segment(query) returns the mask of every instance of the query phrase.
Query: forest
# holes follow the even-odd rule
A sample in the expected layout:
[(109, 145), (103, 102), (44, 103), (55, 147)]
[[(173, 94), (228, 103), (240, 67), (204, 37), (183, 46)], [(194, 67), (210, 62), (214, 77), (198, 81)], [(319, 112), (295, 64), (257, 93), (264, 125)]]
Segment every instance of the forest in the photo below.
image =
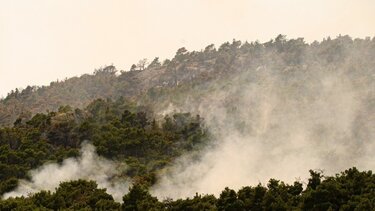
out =
[(95, 99), (102, 98), (110, 98), (115, 100), (121, 97), (132, 100), (139, 104), (152, 106), (157, 108), (164, 107), (171, 101), (175, 103), (182, 103), (180, 99), (186, 97), (182, 93), (187, 92), (197, 98), (207, 91), (206, 88), (222, 80), (231, 81), (234, 77), (243, 75), (244, 73), (259, 77), (261, 72), (271, 71), (271, 74), (280, 75), (286, 80), (298, 79), (303, 80), (309, 79), (311, 73), (317, 75), (322, 72), (337, 72), (348, 75), (354, 84), (360, 87), (374, 87), (373, 81), (375, 45), (375, 38), (354, 39), (347, 35), (334, 38), (328, 37), (319, 42), (307, 43), (303, 38), (287, 39), (285, 35), (278, 35), (276, 38), (264, 43), (257, 41), (252, 42), (236, 40), (224, 43), (217, 48), (212, 44), (199, 51), (188, 51), (185, 47), (179, 48), (173, 58), (160, 61), (158, 57), (147, 63), (147, 59), (142, 59), (127, 70), (119, 70), (113, 65), (97, 68), (93, 73), (51, 82), (49, 86), (28, 86), (23, 89), (18, 88), (9, 92), (5, 98), (0, 100), (0, 125), (10, 126), (19, 116), (29, 118), (36, 113), (43, 113), (49, 110), (56, 110), (62, 105), (68, 105), (79, 108), (84, 108)]
[[(218, 49), (212, 44), (199, 51), (189, 52), (185, 47), (178, 49), (175, 56), (162, 62), (157, 58), (148, 63), (144, 58), (124, 72), (113, 65), (98, 68), (93, 73), (53, 82), (48, 86), (29, 86), (24, 89), (15, 89), (0, 101), (0, 198), (0, 210), (367, 210), (375, 210), (375, 176), (372, 172), (373, 166), (375, 97), (375, 38), (355, 39), (345, 35), (333, 39), (329, 37), (320, 42), (306, 43), (303, 38), (289, 39), (281, 35), (265, 43), (233, 40), (222, 44)], [(64, 168), (75, 165), (78, 172), (53, 185), (44, 187), (43, 180), (54, 180), (48, 169), (64, 172)], [(228, 181), (233, 177), (241, 182), (222, 187), (222, 180)], [(309, 176), (293, 181), (283, 179), (300, 174)], [(217, 180), (218, 186), (212, 187), (204, 183)], [(222, 169), (231, 169), (227, 175), (219, 175)], [(86, 164), (95, 165), (90, 169), (82, 169)]]
[(173, 199), (167, 198), (160, 200), (149, 193), (148, 188), (154, 184), (156, 179), (156, 173), (170, 164), (172, 160), (181, 154), (197, 150), (209, 141), (210, 135), (204, 125), (204, 120), (198, 116), (194, 116), (188, 113), (177, 113), (172, 116), (165, 116), (160, 122), (150, 118), (153, 114), (149, 109), (132, 105), (122, 99), (115, 101), (98, 99), (89, 104), (85, 109), (74, 109), (69, 106), (62, 106), (55, 112), (50, 112), (46, 114), (37, 114), (27, 121), (20, 118), (16, 120), (13, 127), (5, 127), (0, 130), (1, 167), (0, 188), (1, 194), (11, 191), (18, 185), (18, 179), (27, 179), (29, 170), (49, 161), (61, 162), (64, 158), (77, 156), (80, 144), (85, 140), (91, 140), (100, 156), (125, 162), (130, 167), (123, 172), (121, 176), (132, 178), (132, 185), (127, 193), (123, 195), (121, 202), (116, 202), (113, 197), (105, 189), (99, 188), (95, 181), (81, 179), (63, 182), (53, 191), (41, 191), (30, 195), (0, 200), (0, 210), (58, 210), (62, 209), (71, 210), (202, 210), (371, 210), (375, 208), (375, 175), (370, 171), (360, 171), (354, 167), (333, 176), (325, 176), (319, 171), (310, 170), (310, 177), (305, 185), (302, 181), (296, 181), (290, 185), (276, 179), (270, 179), (268, 183), (255, 186), (245, 186), (237, 191), (226, 187), (218, 196), (195, 193), (191, 198), (179, 199)]
[(12, 198), (0, 201), (0, 210), (132, 210), (231, 210), (235, 211), (242, 210), (373, 210), (375, 195), (374, 188), (375, 176), (371, 171), (367, 172), (363, 172), (359, 171), (354, 167), (332, 177), (325, 177), (320, 172), (310, 171), (311, 176), (304, 190), (302, 182), (295, 182), (292, 186), (275, 179), (270, 179), (266, 186), (260, 184), (256, 186), (246, 186), (236, 191), (229, 188), (225, 188), (218, 197), (211, 195), (205, 195), (197, 194), (190, 198), (174, 200), (168, 199), (161, 201), (154, 197), (148, 192), (147, 187), (141, 184), (135, 184), (130, 188), (128, 193), (124, 195), (122, 203), (115, 202), (112, 196), (106, 193), (106, 189), (100, 189), (94, 181), (79, 180), (61, 183), (59, 187), (52, 193), (49, 191), (42, 191), (28, 197)]
[(78, 156), (81, 143), (86, 140), (90, 140), (97, 150), (98, 155), (111, 159), (123, 161), (129, 166), (125, 172), (121, 172), (125, 176), (132, 177), (139, 183), (146, 185), (153, 185), (155, 178), (155, 172), (167, 165), (176, 157), (183, 153), (197, 149), (209, 139), (209, 133), (204, 127), (202, 119), (198, 116), (193, 116), (189, 113), (177, 113), (172, 116), (166, 116), (161, 120), (150, 119), (151, 112), (146, 108), (137, 107), (129, 104), (122, 99), (115, 101), (98, 99), (93, 102), (84, 110), (74, 109), (68, 106), (61, 106), (58, 111), (45, 114), (38, 113), (29, 120), (17, 119), (13, 127), (0, 128), (0, 152), (1, 156), (0, 195), (16, 187), (18, 178), (27, 178), (27, 171), (32, 169), (48, 161), (62, 162), (64, 158)]

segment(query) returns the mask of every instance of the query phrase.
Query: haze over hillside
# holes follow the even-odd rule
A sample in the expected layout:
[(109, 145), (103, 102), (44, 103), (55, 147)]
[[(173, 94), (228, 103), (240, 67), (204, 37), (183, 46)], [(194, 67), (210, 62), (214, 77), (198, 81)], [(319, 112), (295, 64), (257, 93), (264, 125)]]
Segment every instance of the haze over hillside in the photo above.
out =
[[(249, 160), (260, 159), (269, 162), (283, 162), (276, 165), (282, 166), (283, 172), (275, 172), (262, 165), (262, 171), (248, 162), (249, 169), (242, 173), (238, 173), (238, 185), (242, 185), (243, 179), (250, 177), (253, 170), (257, 172), (252, 182), (271, 177), (278, 176), (285, 180), (301, 177), (300, 171), (306, 173), (309, 168), (320, 168), (335, 171), (354, 165), (372, 168), (373, 162), (369, 160), (374, 136), (374, 104), (375, 38), (353, 39), (348, 36), (340, 36), (336, 38), (308, 44), (302, 38), (288, 40), (283, 34), (266, 43), (233, 41), (224, 43), (217, 48), (212, 44), (199, 51), (188, 52), (185, 48), (179, 48), (173, 59), (162, 62), (155, 58), (147, 67), (140, 63), (130, 71), (117, 73), (115, 66), (108, 66), (97, 70), (91, 75), (85, 75), (58, 82), (52, 82), (50, 86), (40, 87), (29, 87), (21, 91), (12, 91), (0, 104), (1, 124), (10, 125), (19, 118), (26, 123), (34, 113), (56, 110), (61, 105), (83, 108), (94, 99), (101, 98), (119, 99), (124, 98), (136, 104), (152, 108), (156, 114), (166, 114), (176, 112), (189, 112), (198, 114), (205, 118), (209, 128), (218, 139), (220, 154), (223, 146), (234, 144), (229, 156), (242, 154), (237, 151), (249, 146), (249, 151), (262, 151), (259, 155), (252, 154)], [(192, 187), (191, 194), (197, 191), (212, 191), (208, 188)], [(276, 155), (288, 154), (289, 160), (280, 160)], [(299, 148), (297, 154), (291, 154), (295, 147)], [(299, 159), (308, 155), (312, 158)], [(241, 163), (239, 170), (244, 168)], [(214, 153), (211, 148), (209, 154)], [(238, 159), (245, 159), (242, 155)]]
[[(375, 38), (352, 38), (348, 35), (325, 39), (321, 42), (306, 43), (303, 38), (288, 39), (282, 34), (270, 41), (262, 43), (233, 40), (217, 47), (212, 44), (199, 51), (188, 52), (184, 47), (178, 49), (173, 58), (162, 61), (156, 58), (148, 63), (143, 59), (128, 71), (119, 71), (112, 65), (97, 69), (93, 73), (54, 82), (47, 86), (13, 90), (8, 96), (0, 101), (0, 151), (0, 165), (5, 171), (1, 175), (0, 192), (4, 198), (37, 194), (26, 199), (26, 203), (34, 203), (46, 190), (66, 193), (66, 187), (93, 187), (97, 184), (83, 181), (69, 182), (77, 179), (93, 180), (111, 196), (102, 195), (115, 207), (120, 206), (113, 199), (127, 207), (127, 197), (132, 197), (133, 191), (146, 191), (137, 186), (147, 187), (153, 196), (157, 196), (159, 200), (191, 197), (196, 193), (219, 195), (226, 186), (238, 190), (247, 185), (265, 184), (271, 178), (280, 179), (290, 184), (297, 179), (292, 187), (277, 183), (277, 188), (299, 189), (291, 195), (285, 195), (284, 206), (299, 208), (307, 206), (315, 187), (311, 182), (316, 177), (320, 177), (320, 173), (314, 172), (308, 177), (309, 169), (321, 170), (326, 174), (331, 175), (354, 166), (363, 169), (375, 169), (373, 158), (375, 131)], [(48, 195), (41, 198), (54, 201), (43, 207), (58, 208), (68, 205), (58, 204), (58, 195)], [(262, 200), (267, 201), (267, 189), (272, 195), (271, 180)], [(213, 198), (209, 205), (221, 207), (220, 202)], [(150, 196), (153, 206), (164, 206)], [(18, 199), (8, 199), (0, 206), (9, 207), (7, 203)], [(302, 183), (308, 183), (306, 191), (302, 192)], [(363, 174), (351, 168), (350, 174)], [(46, 179), (53, 175), (53, 179), (46, 183)], [(372, 182), (367, 182), (361, 186), (366, 187)], [(122, 197), (129, 190), (130, 195)], [(65, 182), (58, 188), (60, 182)]]
[[(53, 82), (49, 86), (31, 87), (21, 90), (15, 89), (0, 101), (0, 140), (1, 148), (0, 165), (5, 171), (0, 176), (0, 191), (4, 198), (34, 194), (25, 201), (39, 207), (33, 201), (46, 191), (68, 192), (63, 188), (81, 186), (105, 188), (110, 195), (101, 195), (111, 201), (111, 206), (118, 207), (122, 198), (126, 207), (134, 191), (141, 191), (146, 197), (145, 187), (159, 199), (192, 197), (196, 192), (218, 195), (227, 186), (238, 190), (247, 185), (265, 184), (270, 178), (278, 178), (290, 184), (297, 179), (293, 186), (284, 187), (282, 182), (278, 188), (299, 189), (294, 194), (286, 195), (282, 206), (298, 208), (307, 206), (315, 186), (310, 182), (321, 174), (311, 171), (308, 179), (309, 169), (320, 169), (326, 174), (333, 174), (355, 166), (361, 169), (375, 169), (373, 158), (375, 131), (375, 38), (352, 38), (348, 35), (325, 39), (321, 42), (306, 43), (303, 38), (288, 39), (282, 34), (270, 41), (262, 43), (233, 40), (216, 47), (212, 44), (199, 51), (188, 52), (184, 47), (178, 49), (173, 58), (161, 62), (157, 57), (151, 61), (141, 60), (128, 71), (118, 71), (114, 65), (96, 69), (94, 73)], [(42, 207), (62, 208), (55, 194), (41, 197), (54, 201)], [(11, 202), (24, 203), (13, 198), (4, 201), (4, 207), (12, 207)], [(220, 207), (220, 199), (213, 198), (210, 205)], [(267, 190), (272, 195), (271, 179), (263, 199), (266, 204)], [(150, 195), (153, 206), (164, 206)], [(97, 183), (88, 183), (84, 181), (68, 182), (77, 179), (93, 180)], [(350, 174), (363, 174), (354, 169), (349, 169)], [(306, 191), (302, 193), (302, 183), (308, 183)], [(46, 179), (53, 175), (54, 179), (46, 183)], [(368, 182), (363, 187), (372, 183)]]
[[(119, 71), (113, 65), (100, 68), (95, 70), (94, 74), (86, 74), (81, 76), (53, 82), (48, 86), (37, 87), (29, 86), (22, 90), (13, 90), (0, 104), (0, 124), (7, 125), (12, 124), (19, 116), (27, 118), (32, 114), (49, 110), (55, 110), (62, 105), (70, 105), (74, 107), (84, 107), (93, 100), (99, 98), (109, 98), (116, 99), (123, 97), (133, 100), (138, 103), (149, 104), (158, 107), (164, 107), (171, 103), (181, 103), (175, 97), (185, 92), (190, 94), (191, 88), (205, 84), (216, 84), (224, 80), (231, 81), (245, 73), (251, 75), (253, 81), (259, 80), (260, 72), (272, 71), (269, 76), (275, 77), (280, 73), (289, 80), (298, 80), (311, 80), (309, 74), (315, 73), (314, 77), (319, 77), (319, 71), (332, 69), (332, 72), (343, 72), (355, 86), (355, 88), (367, 86), (362, 92), (372, 88), (373, 72), (372, 62), (374, 39), (369, 38), (363, 39), (353, 39), (348, 36), (340, 36), (334, 39), (328, 38), (321, 42), (307, 43), (301, 38), (288, 40), (281, 35), (266, 43), (252, 42), (243, 42), (236, 40), (222, 44), (216, 49), (214, 45), (209, 45), (200, 51), (189, 52), (184, 48), (180, 48), (171, 60), (160, 61), (157, 57), (149, 62), (142, 60), (129, 71)], [(194, 94), (209, 92), (204, 88)], [(296, 72), (300, 74), (289, 76), (290, 72)], [(158, 95), (166, 95), (161, 100)]]
[(193, 0), (186, 1), (166, 0), (33, 0), (0, 1), (0, 211), (23, 210), (47, 210), (202, 211), (251, 211), (327, 210), (344, 211), (375, 210), (375, 21), (375, 0), (320, 0), (308, 1), (286, 0)]

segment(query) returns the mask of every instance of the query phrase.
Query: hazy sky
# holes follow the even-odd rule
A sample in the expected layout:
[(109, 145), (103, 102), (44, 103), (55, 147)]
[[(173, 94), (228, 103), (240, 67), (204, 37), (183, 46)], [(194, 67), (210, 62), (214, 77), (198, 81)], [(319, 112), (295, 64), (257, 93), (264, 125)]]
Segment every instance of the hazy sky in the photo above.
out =
[(183, 46), (190, 50), (199, 50), (212, 43), (217, 45), (233, 39), (266, 41), (283, 33), (289, 38), (305, 37), (306, 41), (320, 40), (328, 36), (335, 37), (339, 34), (348, 34), (353, 37), (375, 36), (375, 0), (369, 0), (179, 0), (24, 0), (0, 0), (0, 98), (14, 88), (23, 88), (28, 85), (46, 85), (51, 81), (93, 72), (94, 69), (106, 65), (113, 64), (119, 69), (128, 70), (130, 65), (143, 58), (151, 60), (158, 55), (162, 59), (172, 57), (178, 48)]

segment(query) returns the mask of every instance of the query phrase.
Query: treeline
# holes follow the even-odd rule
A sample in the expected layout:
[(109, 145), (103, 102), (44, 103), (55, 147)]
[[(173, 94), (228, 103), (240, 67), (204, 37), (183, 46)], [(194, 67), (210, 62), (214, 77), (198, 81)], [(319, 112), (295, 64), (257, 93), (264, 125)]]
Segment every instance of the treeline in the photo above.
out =
[[(48, 86), (37, 87), (29, 86), (22, 90), (13, 90), (4, 99), (0, 100), (0, 125), (10, 125), (20, 116), (28, 116), (48, 110), (55, 110), (61, 105), (70, 105), (74, 107), (83, 108), (93, 100), (99, 98), (111, 98), (115, 100), (122, 96), (139, 100), (147, 93), (149, 94), (163, 88), (177, 87), (182, 85), (207, 83), (219, 78), (227, 78), (236, 74), (236, 72), (247, 71), (254, 73), (266, 67), (282, 73), (298, 72), (302, 73), (318, 71), (335, 71), (339, 70), (348, 74), (357, 84), (371, 85), (371, 78), (374, 71), (375, 38), (353, 39), (348, 36), (339, 36), (335, 39), (327, 38), (320, 42), (306, 43), (303, 38), (292, 39), (288, 40), (285, 36), (281, 35), (265, 43), (256, 42), (242, 42), (238, 40), (224, 43), (217, 48), (212, 44), (199, 51), (189, 51), (184, 48), (178, 49), (175, 56), (162, 62), (157, 58), (148, 64), (147, 60), (141, 60), (137, 65), (133, 65), (129, 71), (119, 71), (112, 65), (100, 68), (94, 71), (94, 74), (86, 74), (81, 76), (53, 82)], [(156, 97), (151, 95), (146, 97)]]
[(12, 190), (18, 185), (18, 179), (30, 179), (27, 172), (40, 166), (49, 161), (61, 163), (65, 158), (78, 156), (81, 143), (88, 140), (95, 146), (99, 155), (127, 164), (127, 168), (119, 176), (131, 178), (138, 183), (149, 186), (156, 182), (155, 172), (165, 167), (184, 152), (197, 150), (209, 140), (209, 134), (205, 128), (201, 117), (192, 115), (188, 113), (177, 113), (171, 116), (156, 116), (149, 108), (136, 106), (122, 98), (116, 101), (99, 99), (94, 101), (84, 109), (74, 109), (69, 106), (62, 106), (58, 110), (45, 114), (39, 113), (30, 118), (18, 118), (14, 123), (13, 127), (0, 128), (0, 195)]
[(0, 210), (126, 210), (133, 211), (156, 210), (189, 210), (193, 211), (208, 210), (219, 210), (238, 211), (253, 210), (257, 211), (266, 210), (358, 210), (375, 210), (375, 176), (371, 171), (365, 172), (358, 171), (355, 167), (336, 175), (328, 177), (323, 176), (320, 172), (314, 171), (310, 171), (310, 177), (304, 190), (302, 182), (295, 182), (292, 186), (278, 180), (271, 179), (266, 186), (260, 184), (253, 187), (249, 186), (243, 187), (237, 191), (227, 188), (222, 191), (218, 197), (211, 195), (201, 195), (197, 193), (194, 197), (190, 198), (173, 200), (174, 199), (165, 199), (161, 201), (157, 198), (151, 195), (146, 187), (140, 184), (136, 184), (130, 188), (128, 193), (123, 196), (123, 201), (121, 204), (114, 201), (111, 195), (107, 194), (105, 189), (99, 189), (95, 182), (82, 180), (61, 183), (55, 192), (43, 191), (27, 197), (13, 198), (5, 200), (0, 200)]

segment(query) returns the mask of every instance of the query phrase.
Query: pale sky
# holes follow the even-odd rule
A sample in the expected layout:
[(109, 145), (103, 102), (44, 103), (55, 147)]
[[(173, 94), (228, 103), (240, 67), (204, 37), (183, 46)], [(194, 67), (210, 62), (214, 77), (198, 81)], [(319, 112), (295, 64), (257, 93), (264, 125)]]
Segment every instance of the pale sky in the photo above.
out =
[(6, 95), (11, 89), (24, 88), (28, 85), (46, 85), (53, 81), (92, 72), (96, 68), (114, 63), (119, 70), (128, 70), (132, 64), (143, 58), (150, 60), (157, 56), (163, 59), (173, 57), (178, 48), (185, 47), (190, 51), (199, 50), (212, 43), (218, 47), (221, 43), (235, 39), (253, 41), (267, 41), (279, 34), (285, 34), (289, 38), (303, 37), (308, 41), (320, 40), (328, 36), (334, 37), (347, 34), (354, 38), (375, 37), (375, 0), (369, 0), (180, 0), (0, 0), (0, 97)]

